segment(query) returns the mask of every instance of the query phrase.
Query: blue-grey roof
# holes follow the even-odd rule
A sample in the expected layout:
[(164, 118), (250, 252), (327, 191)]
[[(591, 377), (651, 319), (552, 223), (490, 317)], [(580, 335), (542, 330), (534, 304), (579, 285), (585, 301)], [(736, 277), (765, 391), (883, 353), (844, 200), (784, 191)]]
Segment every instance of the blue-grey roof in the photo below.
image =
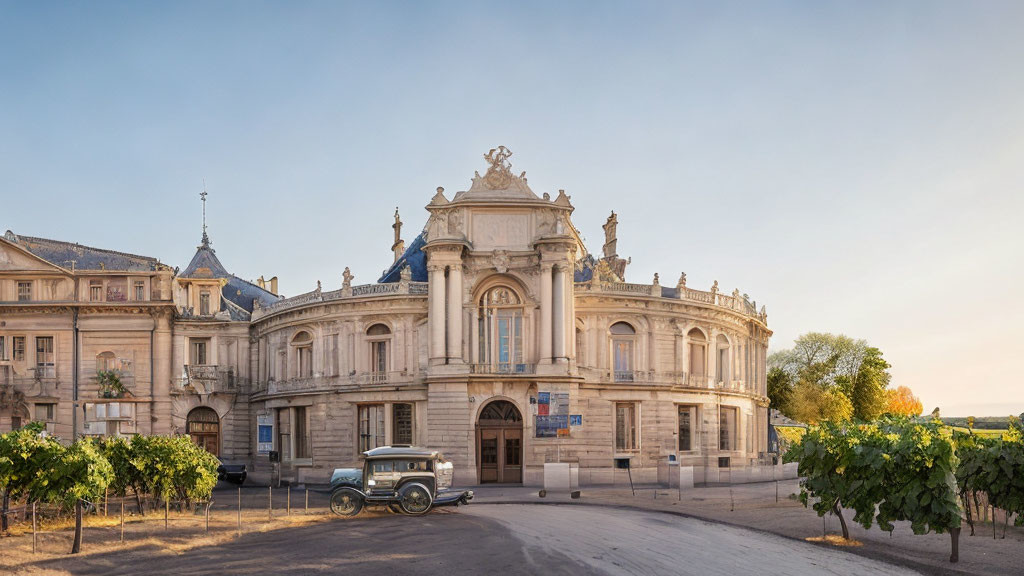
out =
[(54, 265), (70, 270), (106, 270), (136, 272), (152, 271), (165, 267), (155, 258), (96, 248), (75, 243), (35, 237), (17, 235), (8, 230), (4, 238), (17, 244), (34, 255)]
[(197, 248), (197, 251), (189, 264), (184, 271), (179, 273), (179, 277), (186, 278), (226, 278), (231, 275), (224, 267), (216, 256), (214, 251), (206, 242)]
[(272, 293), (234, 275), (229, 275), (228, 282), (222, 289), (222, 293), (225, 298), (250, 313), (253, 311), (253, 300), (255, 299), (260, 301), (261, 306), (268, 306), (282, 298), (280, 296), (276, 296)]
[(412, 275), (411, 280), (417, 282), (426, 282), (428, 278), (426, 267), (426, 254), (422, 249), (426, 243), (425, 230), (415, 238), (397, 261), (384, 272), (378, 283), (393, 283), (399, 281), (402, 268), (409, 265)]
[[(281, 298), (254, 284), (229, 273), (216, 256), (214, 251), (206, 237), (198, 249), (187, 268), (178, 275), (182, 278), (209, 279), (226, 279), (227, 283), (222, 287), (222, 311), (229, 311), (233, 320), (248, 320), (247, 314), (251, 314), (254, 308), (253, 301), (259, 299), (261, 306), (268, 306)], [(223, 301), (228, 300), (234, 307)], [(238, 309), (244, 310), (245, 315)]]

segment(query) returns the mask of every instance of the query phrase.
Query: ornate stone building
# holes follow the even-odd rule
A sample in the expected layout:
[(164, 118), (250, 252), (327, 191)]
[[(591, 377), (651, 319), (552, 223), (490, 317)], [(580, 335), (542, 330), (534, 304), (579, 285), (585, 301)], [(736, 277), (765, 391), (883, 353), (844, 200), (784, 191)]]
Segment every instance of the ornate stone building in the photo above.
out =
[[(573, 206), (564, 191), (538, 197), (508, 163), (510, 152), (502, 147), (487, 153), (487, 173), (474, 175), (470, 188), (448, 197), (440, 187), (427, 205), (428, 219), (422, 231), (406, 247), (395, 211), (394, 261), (375, 284), (354, 285), (347, 268), (339, 290), (317, 290), (287, 299), (276, 296), (276, 280), (252, 284), (229, 274), (217, 258), (206, 235), (187, 269), (174, 275), (153, 260), (154, 278), (162, 287), (162, 311), (173, 301), (173, 331), (152, 343), (167, 364), (158, 370), (166, 395), (150, 402), (167, 406), (167, 419), (155, 418), (137, 430), (187, 433), (224, 459), (248, 464), (254, 476), (270, 474), (269, 452), (280, 453), (283, 480), (325, 482), (334, 468), (357, 463), (361, 452), (380, 445), (410, 443), (440, 449), (455, 462), (459, 482), (541, 482), (544, 462), (576, 462), (582, 484), (612, 482), (616, 460), (629, 460), (634, 481), (653, 481), (671, 457), (697, 469), (697, 480), (717, 481), (724, 470), (749, 465), (767, 450), (766, 349), (770, 335), (763, 312), (743, 294), (688, 288), (684, 273), (674, 285), (624, 282), (629, 261), (617, 255), (615, 213), (606, 221), (602, 256), (590, 255), (571, 220)], [(14, 335), (2, 322), (17, 317), (21, 331), (44, 319), (14, 301), (16, 279), (29, 276), (26, 269), (5, 269), (0, 258), (0, 335)], [(15, 238), (1, 246), (9, 252), (28, 250)], [(171, 313), (152, 313), (152, 326)]]

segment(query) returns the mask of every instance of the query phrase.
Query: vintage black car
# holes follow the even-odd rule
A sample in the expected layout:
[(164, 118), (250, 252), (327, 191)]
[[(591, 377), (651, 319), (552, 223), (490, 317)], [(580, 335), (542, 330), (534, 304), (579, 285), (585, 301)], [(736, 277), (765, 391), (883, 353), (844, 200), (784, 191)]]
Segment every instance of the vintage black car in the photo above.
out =
[(227, 464), (221, 463), (218, 467), (217, 471), (218, 475), (218, 480), (228, 482), (239, 485), (243, 484), (247, 476), (246, 466), (243, 464)]
[(363, 468), (341, 468), (334, 471), (331, 480), (331, 508), (334, 513), (344, 516), (355, 516), (367, 505), (385, 506), (393, 512), (411, 515), (421, 515), (438, 506), (455, 506), (468, 503), (474, 496), (471, 490), (452, 490), (453, 467), (438, 451), (422, 448), (395, 445), (377, 448), (364, 452), (365, 460)]

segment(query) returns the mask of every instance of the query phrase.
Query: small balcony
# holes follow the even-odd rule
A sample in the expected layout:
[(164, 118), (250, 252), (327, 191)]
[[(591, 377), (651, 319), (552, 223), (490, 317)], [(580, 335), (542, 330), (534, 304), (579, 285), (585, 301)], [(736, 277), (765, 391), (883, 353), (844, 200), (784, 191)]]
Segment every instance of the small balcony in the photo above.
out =
[(226, 367), (215, 365), (184, 365), (183, 376), (180, 388), (204, 394), (215, 393), (239, 393), (240, 384), (232, 367)]
[(494, 364), (470, 364), (470, 370), (471, 374), (504, 375), (532, 375), (536, 373), (536, 364), (514, 363), (496, 363)]

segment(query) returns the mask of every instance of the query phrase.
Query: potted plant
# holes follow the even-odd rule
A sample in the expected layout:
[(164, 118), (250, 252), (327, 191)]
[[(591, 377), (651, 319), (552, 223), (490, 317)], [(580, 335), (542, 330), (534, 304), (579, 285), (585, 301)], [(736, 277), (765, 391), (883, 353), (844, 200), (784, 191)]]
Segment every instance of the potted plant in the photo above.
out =
[(120, 374), (116, 371), (112, 370), (101, 370), (97, 372), (97, 380), (99, 384), (101, 397), (106, 398), (120, 398), (125, 394), (126, 390), (120, 378)]

